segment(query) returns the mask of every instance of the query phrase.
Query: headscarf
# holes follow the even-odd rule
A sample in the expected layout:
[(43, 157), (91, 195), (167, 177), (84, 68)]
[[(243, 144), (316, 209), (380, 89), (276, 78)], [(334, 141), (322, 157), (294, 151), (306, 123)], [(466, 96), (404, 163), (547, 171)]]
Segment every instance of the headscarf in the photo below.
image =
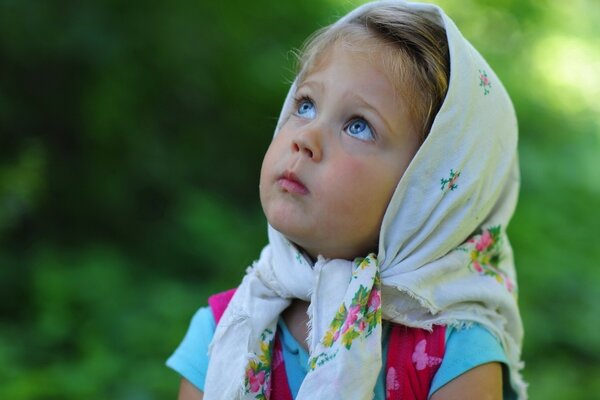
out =
[[(519, 373), (523, 331), (517, 303), (517, 287), (512, 251), (505, 231), (517, 203), (519, 184), (517, 149), (517, 123), (514, 109), (505, 88), (485, 60), (462, 35), (452, 20), (438, 6), (393, 0), (364, 4), (340, 19), (336, 24), (345, 23), (372, 7), (400, 5), (418, 13), (445, 28), (449, 47), (451, 73), (447, 94), (428, 135), (400, 180), (386, 210), (381, 227), (378, 252), (352, 261), (319, 257), (313, 264), (280, 233), (268, 226), (269, 243), (247, 273), (217, 327), (211, 346), (204, 399), (268, 399), (272, 364), (271, 350), (278, 318), (295, 297), (309, 302), (309, 371), (299, 390), (297, 399), (371, 399), (381, 364), (381, 320), (429, 330), (437, 324), (461, 328), (477, 322), (488, 330), (501, 342), (507, 356), (511, 384), (520, 399), (526, 399), (526, 386)], [(293, 84), (282, 109), (280, 123), (291, 110), (295, 88)]]

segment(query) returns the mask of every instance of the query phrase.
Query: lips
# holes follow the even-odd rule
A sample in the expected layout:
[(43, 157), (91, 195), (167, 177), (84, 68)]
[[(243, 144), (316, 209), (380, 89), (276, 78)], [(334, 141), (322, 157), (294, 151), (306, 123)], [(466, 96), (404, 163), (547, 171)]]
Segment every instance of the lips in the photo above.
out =
[(279, 177), (277, 181), (278, 185), (283, 191), (294, 194), (304, 195), (309, 193), (309, 191), (299, 178), (293, 173), (289, 171), (287, 171)]

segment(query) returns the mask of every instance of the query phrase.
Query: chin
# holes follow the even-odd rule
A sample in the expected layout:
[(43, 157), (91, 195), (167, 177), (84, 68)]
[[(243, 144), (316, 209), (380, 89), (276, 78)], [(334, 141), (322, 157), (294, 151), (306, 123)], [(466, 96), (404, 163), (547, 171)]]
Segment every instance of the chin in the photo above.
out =
[(274, 229), (285, 237), (289, 241), (298, 247), (306, 251), (306, 248), (310, 246), (305, 239), (307, 235), (300, 229), (295, 225), (290, 226), (289, 221), (282, 222), (275, 219), (271, 219), (267, 218), (269, 225)]
[(295, 244), (299, 244), (302, 240), (298, 240), (302, 237), (296, 229), (288, 223), (282, 223), (278, 220), (268, 219), (269, 224), (277, 231), (283, 235), (287, 239)]
[(300, 212), (292, 207), (284, 204), (278, 204), (277, 206), (263, 207), (264, 214), (269, 224), (275, 229), (287, 237), (303, 237), (306, 233), (315, 232), (309, 228), (306, 223), (306, 217)]

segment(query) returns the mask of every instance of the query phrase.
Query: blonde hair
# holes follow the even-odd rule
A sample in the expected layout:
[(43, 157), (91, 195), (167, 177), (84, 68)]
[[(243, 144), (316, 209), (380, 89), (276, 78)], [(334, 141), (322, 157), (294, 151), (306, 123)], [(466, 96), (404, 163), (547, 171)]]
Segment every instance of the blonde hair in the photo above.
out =
[(365, 50), (378, 56), (395, 87), (396, 91), (411, 99), (406, 103), (415, 128), (423, 141), (427, 135), (434, 119), (442, 104), (447, 91), (450, 71), (448, 45), (444, 28), (416, 12), (399, 5), (388, 5), (369, 9), (357, 16), (343, 23), (334, 24), (317, 31), (307, 41), (299, 54), (299, 82), (320, 62), (332, 45), (343, 40), (345, 46), (356, 46), (360, 50)]

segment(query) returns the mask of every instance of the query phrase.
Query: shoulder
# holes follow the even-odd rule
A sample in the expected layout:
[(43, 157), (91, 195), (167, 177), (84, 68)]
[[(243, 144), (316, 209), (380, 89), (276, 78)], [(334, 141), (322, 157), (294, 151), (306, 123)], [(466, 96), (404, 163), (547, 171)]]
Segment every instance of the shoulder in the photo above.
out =
[(429, 395), (430, 400), (458, 400), (475, 399), (498, 400), (503, 399), (502, 386), (502, 372), (501, 365), (496, 362), (492, 362), (477, 366), (469, 370), (457, 377)]
[(208, 334), (212, 337), (216, 328), (216, 322), (212, 311), (210, 307), (202, 307), (196, 311), (191, 320), (189, 326), (188, 330), (184, 339), (189, 337), (189, 339), (196, 339), (200, 336), (204, 336)]
[(183, 339), (175, 351), (169, 358), (166, 363), (167, 366), (173, 369), (199, 389), (203, 389), (207, 369), (209, 360), (208, 353), (208, 349), (216, 327), (216, 323), (212, 311), (209, 307), (202, 307), (193, 315), (187, 331)]
[(472, 324), (471, 326), (463, 328), (456, 328), (448, 327), (446, 333), (446, 347), (443, 365), (448, 369), (466, 370), (475, 366), (488, 362), (496, 361), (506, 363), (506, 357), (504, 350), (501, 344), (498, 340), (489, 330), (478, 324)]
[[(462, 376), (470, 371), (475, 371), (478, 367), (486, 366), (486, 371), (492, 367), (488, 367), (495, 363), (497, 370), (506, 369), (507, 357), (499, 340), (486, 328), (478, 324), (473, 324), (467, 327), (461, 328), (447, 327), (446, 334), (445, 351), (442, 363), (431, 384), (430, 395), (457, 378)], [(505, 372), (503, 378), (505, 391), (505, 398), (511, 398), (507, 376)], [(478, 373), (484, 371), (480, 367)]]

